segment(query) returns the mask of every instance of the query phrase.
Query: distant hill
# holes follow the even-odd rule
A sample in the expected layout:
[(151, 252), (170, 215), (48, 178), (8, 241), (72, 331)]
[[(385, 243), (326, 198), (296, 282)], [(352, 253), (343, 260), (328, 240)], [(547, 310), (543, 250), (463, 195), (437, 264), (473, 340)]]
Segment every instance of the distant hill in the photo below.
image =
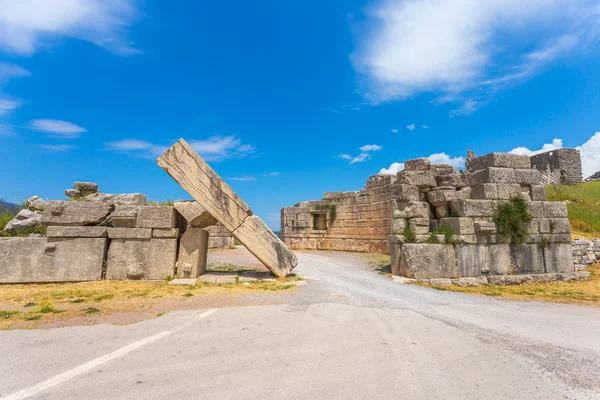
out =
[(3, 213), (7, 211), (11, 212), (15, 212), (18, 208), (19, 207), (15, 204), (6, 202), (4, 200), (0, 199), (0, 213)]

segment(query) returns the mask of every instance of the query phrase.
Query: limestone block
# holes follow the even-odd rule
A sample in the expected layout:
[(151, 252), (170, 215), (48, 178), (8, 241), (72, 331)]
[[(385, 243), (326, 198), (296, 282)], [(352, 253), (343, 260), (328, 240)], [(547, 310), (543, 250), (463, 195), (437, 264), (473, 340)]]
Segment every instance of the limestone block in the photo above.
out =
[(568, 211), (567, 204), (563, 202), (543, 202), (543, 216), (546, 218), (568, 218)]
[(209, 248), (213, 249), (216, 248), (233, 248), (234, 246), (234, 240), (233, 236), (229, 237), (215, 237), (209, 236)]
[(61, 238), (59, 237), (68, 238), (107, 238), (108, 236), (107, 231), (108, 227), (88, 226), (83, 227), (75, 226), (48, 226), (46, 237), (50, 237)]
[(249, 216), (240, 227), (233, 232), (234, 236), (253, 254), (278, 277), (286, 277), (297, 264), (297, 258), (285, 245), (264, 223), (261, 219), (255, 216)]
[(452, 174), (436, 176), (436, 182), (438, 186), (450, 186), (454, 187), (459, 188), (465, 187), (466, 185), (463, 179), (460, 175), (456, 173), (452, 173)]
[(460, 244), (457, 251), (458, 265), (460, 276), (478, 276), (483, 274), (500, 275), (511, 274), (511, 268), (510, 246), (505, 244)]
[(516, 178), (515, 169), (505, 168), (488, 167), (484, 169), (473, 172), (471, 179), (473, 184), (492, 183), (517, 183)]
[(570, 233), (570, 224), (568, 218), (551, 218), (549, 219), (550, 223), (550, 232), (556, 234), (566, 234)]
[(79, 190), (71, 189), (66, 189), (64, 192), (65, 196), (69, 197), (70, 198), (76, 198), (81, 197), (81, 193)]
[(148, 206), (139, 207), (137, 215), (137, 219), (136, 226), (139, 228), (174, 228), (176, 222), (174, 206), (156, 206), (152, 205)]
[(457, 286), (464, 287), (472, 287), (484, 285), (487, 285), (488, 283), (487, 277), (483, 276), (478, 276), (480, 277), (466, 277), (456, 278), (451, 280), (452, 284)]
[(551, 228), (550, 219), (546, 218), (539, 218), (537, 219), (538, 225), (538, 232), (541, 234), (547, 234), (552, 233)]
[(218, 223), (217, 219), (212, 216), (209, 212), (196, 201), (179, 201), (174, 203), (174, 207), (177, 211), (180, 214), (184, 217), (190, 226), (196, 227), (203, 228), (214, 225)]
[(393, 186), (392, 193), (392, 197), (398, 201), (404, 202), (413, 201), (419, 201), (419, 192), (418, 187), (405, 184), (397, 184)]
[(112, 223), (113, 227), (136, 228), (137, 210), (116, 210), (110, 215), (110, 219)]
[(469, 169), (473, 171), (482, 170), (489, 167), (516, 168), (527, 169), (531, 169), (531, 163), (528, 155), (518, 155), (503, 153), (496, 153), (487, 154), (476, 158), (469, 164)]
[(181, 237), (177, 262), (177, 275), (188, 278), (195, 278), (206, 273), (207, 258), (209, 242), (209, 235), (207, 231), (197, 227), (189, 227)]
[(15, 233), (20, 234), (24, 232), (28, 229), (33, 227), (40, 226), (42, 221), (42, 214), (36, 211), (32, 211), (28, 209), (23, 209), (11, 220), (4, 226), (4, 231), (11, 233)]
[(475, 234), (480, 235), (490, 235), (496, 233), (496, 224), (493, 222), (484, 221), (474, 222)]
[(402, 252), (399, 271), (401, 275), (411, 278), (421, 279), (442, 278), (451, 278), (459, 276), (458, 268), (456, 263), (454, 250), (452, 245), (432, 244), (402, 244)]
[(252, 212), (246, 204), (210, 167), (184, 140), (181, 139), (158, 158), (157, 163), (191, 195), (194, 199), (231, 232), (236, 231)]
[(42, 216), (42, 224), (49, 226), (81, 226), (96, 225), (104, 221), (114, 209), (114, 205), (100, 202), (68, 201), (50, 201)]
[(429, 279), (428, 282), (430, 284), (437, 287), (450, 286), (452, 285), (452, 280), (449, 278), (435, 278), (433, 279)]
[(408, 220), (408, 221), (410, 228), (418, 235), (424, 235), (428, 233), (429, 233), (430, 223), (430, 222), (429, 218), (412, 218)]
[(427, 158), (418, 158), (416, 159), (410, 160), (406, 160), (404, 164), (404, 169), (407, 171), (425, 171), (429, 170), (431, 166), (431, 161)]
[(46, 207), (48, 203), (39, 196), (33, 196), (26, 200), (26, 206), (29, 210), (36, 211), (43, 211)]
[(473, 218), (457, 217), (451, 217), (447, 218), (440, 218), (440, 228), (449, 228), (453, 230), (456, 234), (461, 235), (473, 235), (475, 232), (474, 227), (474, 223)]
[(457, 173), (453, 166), (449, 164), (436, 164), (430, 166), (430, 169), (436, 179), (438, 178), (436, 177), (448, 175), (457, 174)]
[(429, 218), (430, 214), (430, 205), (426, 202), (402, 202), (397, 204), (397, 209), (393, 210), (393, 216), (396, 218)]
[(179, 236), (179, 232), (180, 232), (178, 228), (167, 228), (169, 229), (161, 228), (154, 228), (156, 229), (152, 229), (152, 237), (155, 238), (178, 238)]
[(74, 182), (74, 186), (73, 184), (74, 189), (80, 192), (81, 196), (86, 196), (86, 195), (98, 192), (98, 187), (97, 183), (91, 182)]
[(427, 200), (430, 204), (434, 206), (445, 205), (451, 202), (451, 201), (458, 200), (461, 195), (466, 192), (457, 191), (453, 187), (452, 190), (432, 190), (427, 193)]
[(522, 185), (529, 185), (527, 186), (535, 185), (539, 185), (541, 180), (540, 171), (536, 169), (515, 169), (515, 173), (516, 183)]
[(128, 194), (113, 194), (99, 193), (100, 192), (86, 196), (83, 200), (90, 202), (101, 202), (115, 205), (115, 211), (126, 210), (137, 210), (137, 207), (146, 205), (147, 201), (146, 195), (140, 193)]
[(437, 184), (435, 179), (431, 171), (410, 171), (404, 170), (397, 174), (398, 179), (397, 182), (401, 184), (406, 184), (415, 186), (420, 187), (435, 187)]
[(435, 211), (436, 209), (436, 214), (437, 218), (445, 218), (449, 216), (449, 207), (446, 205), (438, 205), (440, 206), (436, 206)]
[(521, 186), (517, 184), (510, 184), (484, 183), (476, 186), (471, 189), (471, 199), (491, 200), (496, 199), (500, 199), (507, 200), (520, 195), (521, 191)]
[(440, 226), (440, 220), (438, 219), (431, 219), (430, 222), (430, 231), (432, 232), (438, 230)]
[(544, 203), (546, 202), (538, 201), (532, 201), (528, 203), (528, 210), (532, 218), (543, 218), (544, 216)]
[(168, 276), (173, 277), (177, 252), (177, 239), (140, 239), (136, 240), (128, 239), (112, 239), (108, 253), (106, 272), (106, 279), (132, 279), (161, 280)]
[(402, 233), (404, 230), (407, 224), (407, 220), (403, 218), (393, 218), (392, 221), (392, 232), (390, 233)]
[(0, 238), (0, 283), (55, 282), (92, 281), (101, 279), (104, 256), (108, 240), (104, 238), (63, 238), (26, 237), (22, 238)]
[(526, 284), (533, 283), (534, 281), (533, 275), (529, 274), (519, 275), (497, 276), (488, 276), (488, 283), (491, 285), (497, 285), (501, 286), (512, 285)]
[(451, 202), (451, 207), (453, 214), (459, 217), (493, 217), (495, 213), (496, 209), (496, 202), (493, 200), (457, 200)]
[(547, 196), (545, 188), (543, 185), (531, 185), (530, 190), (530, 196), (531, 200), (536, 201), (545, 201), (547, 200)]
[(572, 244), (570, 243), (550, 243), (543, 247), (543, 251), (545, 264), (545, 272), (550, 273), (565, 273), (574, 271), (574, 266)]
[(543, 248), (537, 244), (526, 244), (522, 245), (510, 245), (511, 259), (512, 264), (519, 274), (536, 273), (544, 273), (545, 271)]

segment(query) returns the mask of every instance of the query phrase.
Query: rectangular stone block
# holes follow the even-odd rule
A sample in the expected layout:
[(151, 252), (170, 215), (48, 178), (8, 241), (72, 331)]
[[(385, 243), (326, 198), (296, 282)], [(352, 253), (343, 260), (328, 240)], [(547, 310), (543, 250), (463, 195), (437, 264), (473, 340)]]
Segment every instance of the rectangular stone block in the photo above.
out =
[(484, 221), (474, 222), (475, 231), (475, 235), (490, 235), (496, 233), (496, 224), (493, 222)]
[(429, 159), (427, 158), (416, 158), (418, 159), (406, 160), (404, 163), (404, 169), (407, 171), (427, 171), (431, 168), (431, 163)]
[(462, 190), (448, 189), (440, 189), (439, 187), (427, 192), (427, 200), (430, 204), (434, 206), (445, 205), (455, 200), (464, 199), (469, 199), (470, 192)]
[(543, 202), (543, 214), (545, 218), (568, 218), (568, 211), (567, 204), (562, 202)]
[(461, 244), (457, 246), (458, 265), (460, 276), (469, 277), (484, 275), (503, 275), (511, 273), (511, 266), (510, 247), (506, 244)]
[(453, 214), (459, 217), (493, 217), (496, 211), (496, 201), (492, 200), (457, 200), (450, 203)]
[(174, 207), (170, 206), (143, 206), (138, 209), (137, 218), (137, 223), (136, 221), (137, 228), (174, 228), (176, 224), (175, 211)]
[(152, 238), (152, 229), (148, 228), (126, 228), (126, 238), (129, 239), (148, 239)]
[(530, 188), (530, 197), (532, 201), (546, 201), (547, 199), (547, 194), (544, 186), (542, 185), (532, 185)]
[(218, 223), (217, 219), (212, 216), (209, 212), (196, 201), (179, 201), (174, 203), (174, 207), (177, 212), (182, 215), (189, 225), (195, 227), (203, 228), (214, 225)]
[(397, 202), (396, 207), (393, 211), (393, 218), (429, 218), (430, 214), (430, 205), (426, 202)]
[(234, 239), (231, 235), (231, 237), (213, 237), (209, 235), (209, 248), (213, 249), (217, 248), (222, 249), (229, 248), (233, 248), (234, 246)]
[(109, 203), (99, 202), (75, 201), (49, 201), (47, 206), (44, 211), (42, 217), (42, 224), (48, 226), (94, 226), (104, 221), (114, 209), (114, 205)]
[(570, 224), (568, 218), (551, 218), (549, 219), (550, 223), (550, 232), (554, 234), (569, 234), (570, 232)]
[(407, 225), (407, 220), (403, 218), (393, 218), (392, 221), (392, 227), (391, 225), (392, 234), (402, 234), (402, 233)]
[(551, 228), (550, 219), (546, 218), (539, 218), (537, 219), (538, 225), (538, 232), (541, 234), (547, 234), (552, 233)]
[(521, 274), (538, 273), (544, 273), (545, 271), (543, 248), (537, 244), (525, 244), (523, 245), (510, 245), (511, 257), (511, 262), (517, 273)]
[[(456, 171), (452, 165), (448, 164), (435, 164), (430, 166), (430, 169), (433, 174), (436, 178), (441, 176), (456, 175)], [(444, 186), (446, 185), (442, 185), (440, 186)]]
[(545, 264), (545, 273), (566, 273), (574, 271), (573, 251), (571, 243), (551, 243), (543, 247), (543, 251)]
[(476, 158), (469, 164), (469, 169), (473, 171), (482, 170), (489, 167), (514, 168), (530, 169), (531, 167), (529, 156), (523, 155), (518, 155), (494, 152)]
[(489, 167), (484, 169), (475, 171), (472, 175), (471, 180), (474, 184), (491, 183), (517, 183), (516, 177), (514, 169), (504, 168)]
[(428, 233), (429, 233), (430, 224), (430, 220), (427, 218), (413, 218), (408, 220), (409, 225), (412, 230), (418, 235), (424, 235)]
[(162, 228), (154, 228), (156, 229), (152, 229), (152, 237), (155, 238), (178, 238), (179, 236), (179, 229), (177, 228), (164, 229)]
[(484, 200), (489, 200), (498, 199), (497, 184), (493, 183), (485, 183), (477, 185), (471, 188), (471, 199)]
[(52, 237), (59, 238), (57, 237), (70, 238), (108, 238), (107, 227), (87, 226), (83, 227), (75, 226), (48, 226), (46, 237)]
[(390, 245), (391, 265), (391, 271), (393, 275), (400, 275), (400, 266), (402, 251), (402, 244), (397, 241), (394, 236), (390, 236), (390, 240), (389, 241)]
[(455, 257), (454, 249), (452, 245), (435, 244), (403, 244), (400, 266), (400, 274), (409, 278), (421, 279), (442, 278), (450, 278), (459, 277), (459, 272)]
[(129, 228), (118, 227), (120, 228), (107, 228), (107, 230), (108, 238), (113, 239), (123, 239), (127, 238), (127, 229)]
[(113, 227), (118, 227), (133, 228), (136, 226), (137, 210), (117, 210), (111, 214), (110, 217)]
[(126, 239), (113, 239), (109, 247), (106, 271), (106, 279), (129, 279), (162, 280), (169, 276), (173, 277), (177, 252), (177, 239), (140, 239), (136, 240)]
[(392, 187), (392, 195), (397, 201), (404, 202), (415, 201), (419, 201), (419, 192), (418, 187), (405, 184), (397, 184)]
[(536, 169), (515, 169), (515, 175), (516, 183), (522, 185), (539, 185), (541, 179), (540, 175), (540, 171)]
[(447, 218), (440, 218), (440, 228), (449, 228), (453, 230), (456, 234), (461, 235), (471, 235), (475, 234), (473, 218), (463, 217), (451, 217)]
[(207, 257), (209, 245), (209, 235), (207, 231), (197, 227), (189, 227), (182, 236), (180, 242), (177, 263), (177, 275), (186, 278), (196, 278), (206, 273)]
[(0, 283), (28, 283), (92, 281), (101, 279), (104, 257), (108, 241), (104, 238), (63, 238), (26, 237), (22, 238), (0, 238)]
[(415, 186), (420, 187), (433, 187), (437, 186), (436, 181), (431, 171), (402, 171), (397, 174), (398, 179), (397, 182), (401, 184), (406, 184)]

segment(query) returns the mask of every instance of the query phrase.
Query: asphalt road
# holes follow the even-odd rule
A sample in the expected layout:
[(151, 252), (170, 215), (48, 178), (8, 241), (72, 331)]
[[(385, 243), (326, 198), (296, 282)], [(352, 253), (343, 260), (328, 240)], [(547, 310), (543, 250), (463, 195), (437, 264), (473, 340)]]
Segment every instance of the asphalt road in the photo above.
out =
[(362, 255), (319, 252), (299, 252), (298, 272), (310, 278), (296, 293), (278, 296), (276, 304), (207, 310), (173, 312), (156, 319), (128, 326), (101, 325), (44, 330), (0, 332), (0, 399), (169, 399), (186, 398), (221, 399), (600, 399), (600, 309), (592, 307), (532, 302), (519, 302), (451, 293), (396, 283), (367, 266)]

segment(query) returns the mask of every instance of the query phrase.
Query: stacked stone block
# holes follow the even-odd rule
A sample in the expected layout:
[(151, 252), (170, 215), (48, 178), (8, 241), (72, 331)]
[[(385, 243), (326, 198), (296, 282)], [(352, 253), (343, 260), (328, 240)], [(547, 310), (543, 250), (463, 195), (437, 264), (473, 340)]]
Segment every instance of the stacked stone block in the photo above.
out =
[(580, 239), (572, 240), (574, 262), (575, 270), (579, 271), (587, 269), (591, 265), (600, 262), (600, 239), (598, 239), (591, 241)]
[(530, 157), (531, 166), (536, 170), (540, 171), (541, 179), (544, 184), (576, 184), (582, 182), (582, 169), (581, 158), (579, 150), (573, 149), (556, 149), (551, 151), (534, 155)]

